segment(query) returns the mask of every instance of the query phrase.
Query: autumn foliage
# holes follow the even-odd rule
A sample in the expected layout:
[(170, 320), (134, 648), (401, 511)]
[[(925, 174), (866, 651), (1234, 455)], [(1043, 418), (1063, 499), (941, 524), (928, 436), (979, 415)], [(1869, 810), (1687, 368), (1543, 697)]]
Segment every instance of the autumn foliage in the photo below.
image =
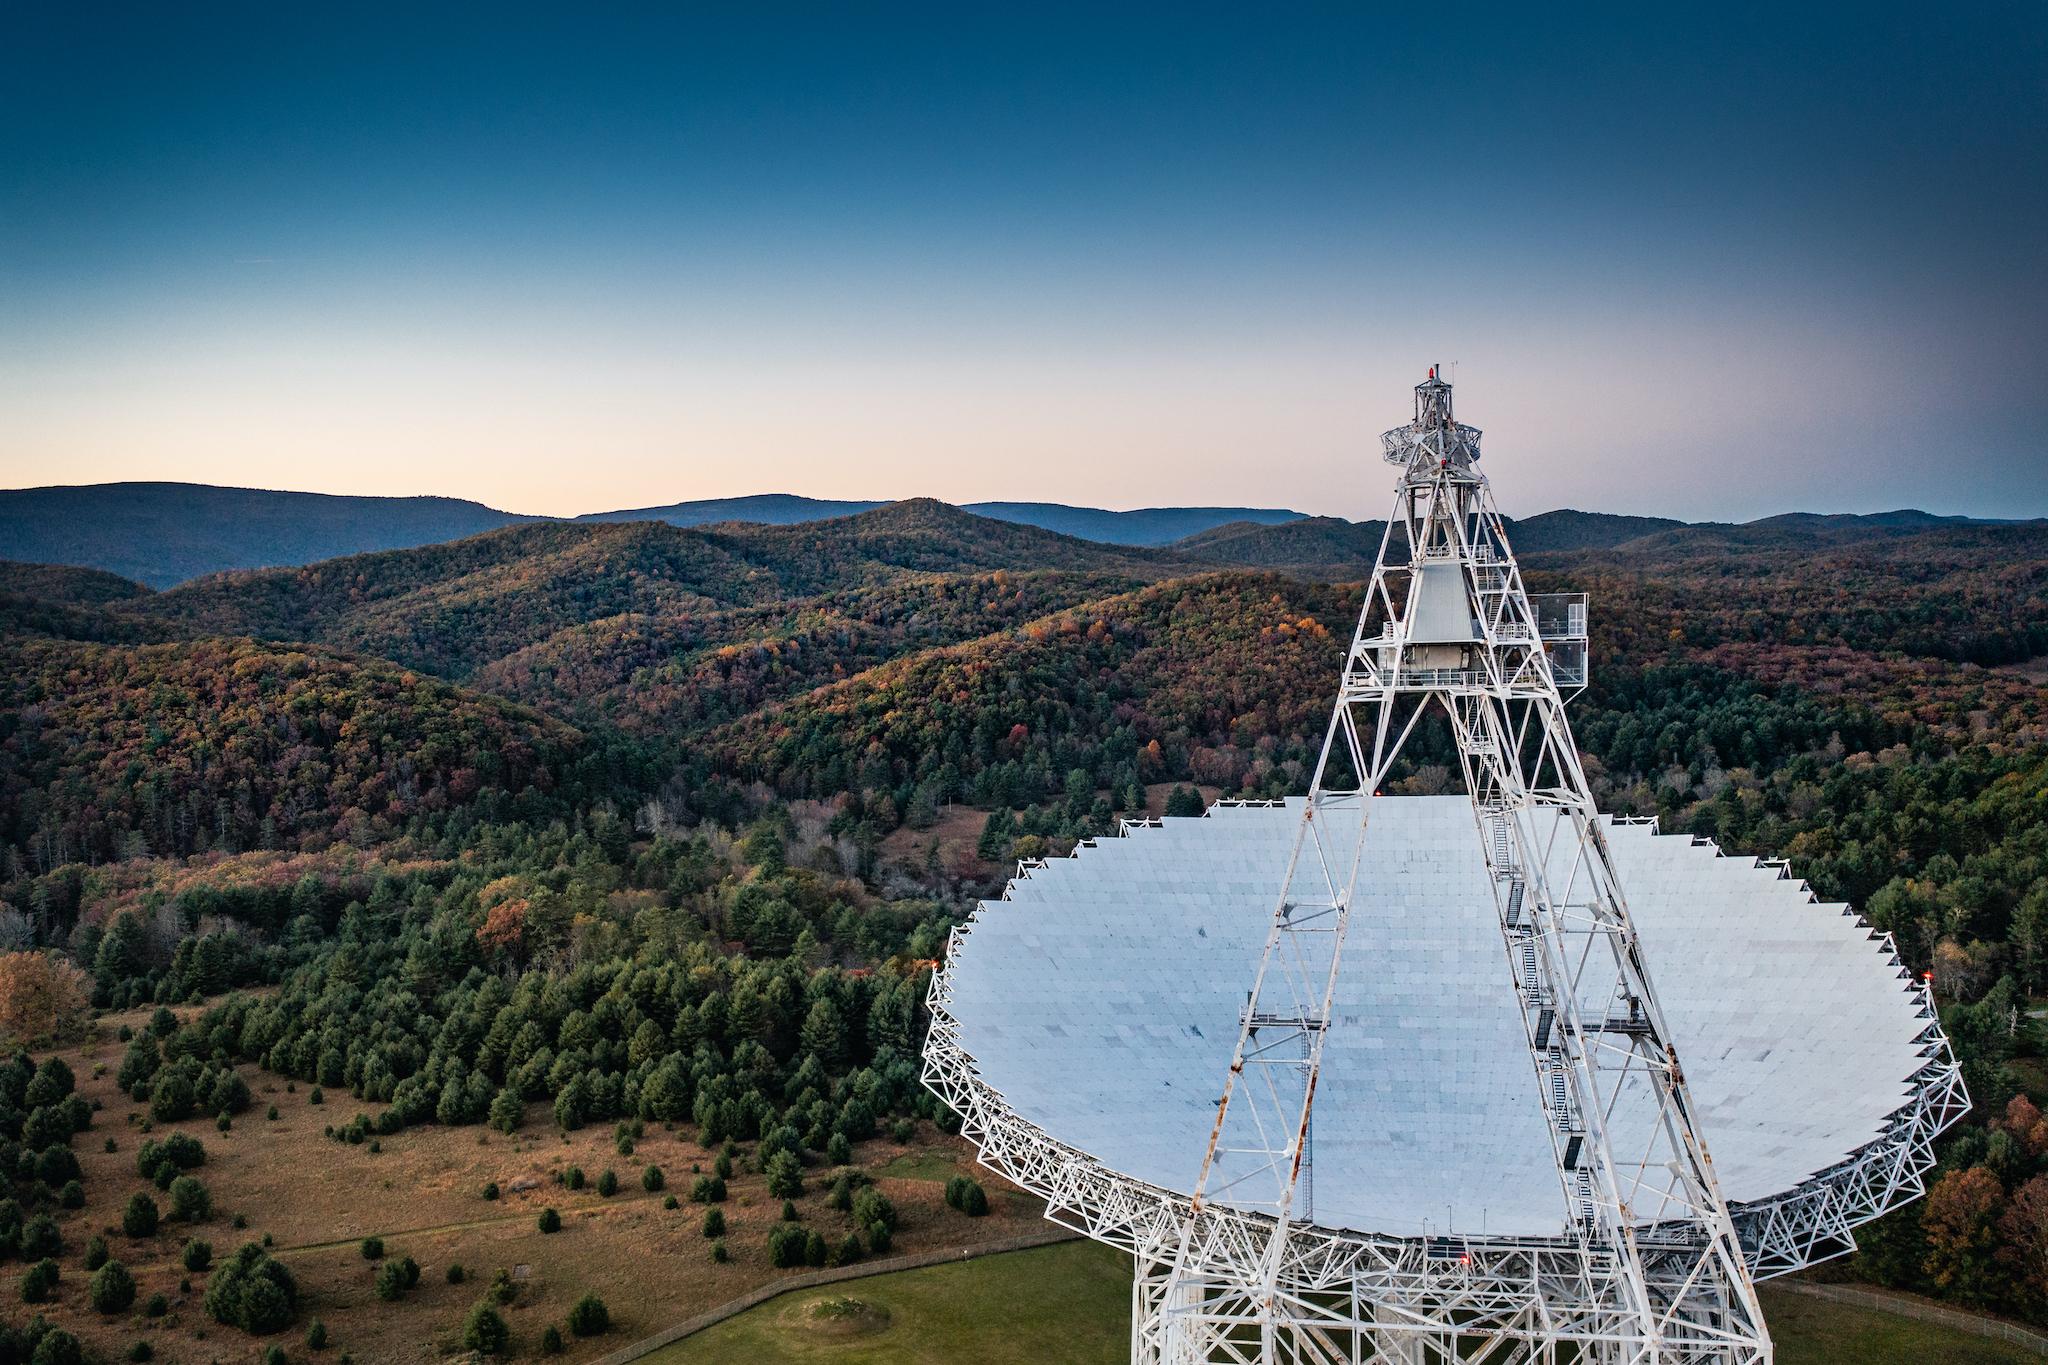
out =
[(42, 951), (20, 951), (0, 954), (0, 1040), (17, 1047), (43, 1043), (69, 1035), (84, 1018), (90, 1003), (90, 989), (85, 973), (67, 961)]

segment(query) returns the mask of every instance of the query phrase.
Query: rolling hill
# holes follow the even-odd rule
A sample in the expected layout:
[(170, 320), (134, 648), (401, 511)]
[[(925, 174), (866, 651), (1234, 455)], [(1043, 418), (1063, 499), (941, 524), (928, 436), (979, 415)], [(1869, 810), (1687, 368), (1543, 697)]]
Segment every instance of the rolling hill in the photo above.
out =
[(1314, 517), (1276, 525), (1239, 521), (1177, 541), (1174, 548), (1206, 563), (1223, 566), (1281, 569), (1317, 578), (1339, 580), (1364, 577), (1371, 572), (1386, 527), (1382, 521), (1355, 523), (1336, 518)]
[(456, 679), (563, 631), (612, 618), (675, 619), (878, 587), (916, 576), (1055, 570), (1136, 580), (1168, 576), (1197, 566), (1177, 554), (1108, 546), (980, 517), (921, 499), (829, 521), (783, 526), (737, 524), (684, 529), (659, 522), (540, 523), (511, 527), (448, 543), (330, 560), (302, 567), (255, 570), (209, 576), (126, 604), (121, 615), (172, 626), (186, 635), (237, 635), (318, 643), (393, 660)]

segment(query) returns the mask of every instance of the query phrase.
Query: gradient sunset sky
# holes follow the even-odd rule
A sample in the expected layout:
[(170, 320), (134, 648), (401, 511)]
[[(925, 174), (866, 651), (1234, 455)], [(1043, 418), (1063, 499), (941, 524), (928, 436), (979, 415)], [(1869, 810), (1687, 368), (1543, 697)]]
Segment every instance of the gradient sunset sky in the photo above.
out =
[(1383, 514), (1391, 479), (1374, 452), (1430, 362), (1455, 363), (1461, 416), (1488, 429), (1487, 467), (1510, 514), (1567, 506), (1701, 518), (1910, 506), (1993, 517), (2048, 514), (2048, 13), (2033, 4), (1810, 7), (1322, 6), (550, 6), (48, 5), (16, 7), (0, 46), (0, 486), (161, 479), (356, 493), (461, 495), (520, 512), (565, 514), (772, 490), (860, 498), (1038, 499), (1098, 505), (1255, 504), (1358, 518)]

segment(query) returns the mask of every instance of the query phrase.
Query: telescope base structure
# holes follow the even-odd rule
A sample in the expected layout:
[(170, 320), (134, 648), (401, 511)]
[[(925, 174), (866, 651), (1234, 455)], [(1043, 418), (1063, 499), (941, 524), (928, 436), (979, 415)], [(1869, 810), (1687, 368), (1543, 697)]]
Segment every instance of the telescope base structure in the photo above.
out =
[[(1139, 1254), (1134, 1261), (1131, 1356), (1134, 1365), (1539, 1365), (1634, 1365), (1651, 1360), (1692, 1365), (1758, 1365), (1769, 1356), (1741, 1337), (1739, 1317), (1671, 1322), (1661, 1344), (1643, 1342), (1633, 1308), (1617, 1300), (1603, 1309), (1581, 1302), (1582, 1268), (1575, 1256), (1539, 1251), (1507, 1252), (1489, 1265), (1461, 1264), (1428, 1287), (1356, 1281), (1319, 1290), (1286, 1290), (1295, 1311), (1262, 1314), (1239, 1287), (1223, 1280), (1200, 1284), (1175, 1273), (1177, 1244), (1168, 1244), (1154, 1258)], [(1687, 1255), (1673, 1265), (1687, 1272), (1696, 1258)]]

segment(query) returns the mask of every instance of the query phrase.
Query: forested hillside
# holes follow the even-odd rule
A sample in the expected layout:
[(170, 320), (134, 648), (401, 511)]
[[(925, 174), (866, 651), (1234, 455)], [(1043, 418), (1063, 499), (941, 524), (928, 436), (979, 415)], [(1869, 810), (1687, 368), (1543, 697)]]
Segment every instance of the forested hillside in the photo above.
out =
[[(212, 1087), (232, 1068), (351, 1094), (340, 1141), (489, 1123), (517, 1132), (598, 1122), (667, 1123), (786, 1181), (836, 1171), (868, 1136), (949, 1123), (914, 1079), (925, 975), (946, 934), (1017, 856), (1057, 853), (1164, 799), (1299, 792), (1329, 707), (1375, 529), (1319, 519), (1215, 530), (1166, 551), (1120, 549), (918, 502), (782, 527), (552, 522), (298, 568), (220, 575), (157, 594), (102, 574), (22, 565), (0, 570), (0, 944), (76, 970), (98, 1006), (212, 1001), (192, 1024), (149, 1035), (122, 1087), (147, 1102), (172, 1072)], [(1766, 539), (1562, 513), (1524, 523), (1532, 586), (1593, 592), (1594, 678), (1572, 713), (1600, 803), (1749, 853), (1789, 857), (1822, 895), (1856, 903), (1934, 983), (1980, 1108), (1945, 1145), (1933, 1196), (1873, 1228), (1852, 1272), (1956, 1300), (2048, 1315), (2048, 1077), (2027, 1005), (2048, 987), (2048, 690), (2003, 666), (2048, 655), (2048, 529), (1890, 520), (1788, 524)], [(1425, 731), (1396, 785), (1444, 790), (1456, 769), (1442, 731)], [(849, 1222), (853, 1256), (890, 1244), (879, 1217)]]

